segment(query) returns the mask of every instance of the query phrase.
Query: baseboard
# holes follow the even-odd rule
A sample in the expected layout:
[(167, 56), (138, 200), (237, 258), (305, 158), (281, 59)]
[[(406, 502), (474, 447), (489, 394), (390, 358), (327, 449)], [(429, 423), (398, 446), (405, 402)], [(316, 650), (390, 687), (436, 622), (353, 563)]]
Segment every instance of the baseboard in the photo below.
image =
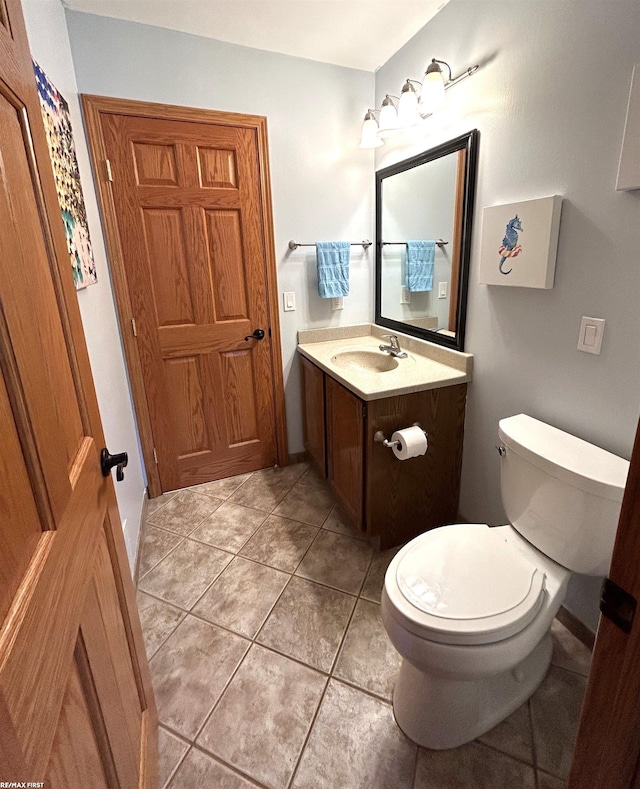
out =
[(595, 634), (582, 622), (573, 614), (565, 608), (561, 606), (556, 616), (557, 619), (582, 643), (591, 651), (593, 651), (595, 640)]
[(289, 465), (291, 465), (307, 461), (309, 456), (306, 451), (295, 453), (289, 453), (288, 459)]
[(142, 533), (146, 518), (149, 499), (147, 489), (143, 488), (143, 498), (141, 510), (140, 521), (138, 532), (138, 538), (136, 547), (135, 564), (135, 569), (133, 577), (134, 583), (137, 586), (139, 574), (140, 552), (140, 546), (142, 537)]

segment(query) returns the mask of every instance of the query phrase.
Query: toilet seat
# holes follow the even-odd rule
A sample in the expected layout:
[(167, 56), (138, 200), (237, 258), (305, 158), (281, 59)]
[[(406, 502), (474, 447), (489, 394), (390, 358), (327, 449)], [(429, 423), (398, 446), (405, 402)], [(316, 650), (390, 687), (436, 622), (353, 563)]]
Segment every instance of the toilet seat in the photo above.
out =
[(506, 537), (504, 528), (495, 529), (483, 524), (457, 524), (431, 530), (408, 543), (393, 561), (385, 585), (397, 617), (406, 629), (425, 639), (450, 644), (489, 644), (511, 637), (526, 627), (536, 616), (543, 602), (545, 593), (545, 573), (535, 560), (536, 554), (529, 547), (523, 549), (518, 543), (525, 543), (513, 529), (508, 529), (510, 540)]

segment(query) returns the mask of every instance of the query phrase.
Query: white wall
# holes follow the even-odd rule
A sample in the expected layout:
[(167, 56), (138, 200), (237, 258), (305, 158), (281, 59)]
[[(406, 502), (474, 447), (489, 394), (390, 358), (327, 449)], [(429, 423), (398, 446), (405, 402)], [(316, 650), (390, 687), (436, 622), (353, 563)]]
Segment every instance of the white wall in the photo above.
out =
[(409, 293), (410, 304), (401, 304), (406, 267), (406, 246), (401, 243), (383, 247), (381, 314), (385, 317), (419, 326), (421, 317), (432, 316), (435, 322), (434, 328), (448, 328), (449, 298), (438, 299), (439, 282), (446, 283), (449, 295), (451, 282), (451, 254), (454, 225), (458, 153), (453, 153), (386, 178), (382, 181), (382, 239), (392, 241), (404, 241), (412, 239), (442, 239), (448, 241), (448, 246), (435, 248), (432, 291)]
[(22, 0), (23, 8), (32, 55), (69, 104), (75, 143), (99, 283), (77, 292), (107, 445), (111, 452), (128, 451), (129, 459), (124, 481), (116, 484), (118, 505), (125, 529), (125, 539), (131, 568), (135, 563), (145, 482), (136, 427), (125, 368), (119, 332), (115, 314), (111, 285), (83, 128), (64, 12), (59, 0)]
[[(372, 316), (373, 247), (365, 255), (361, 247), (352, 247), (350, 289), (342, 311), (332, 312), (330, 300), (318, 298), (314, 249), (301, 248), (291, 254), (287, 246), (290, 239), (302, 242), (373, 239), (373, 154), (357, 148), (363, 115), (373, 99), (374, 74), (267, 52), (158, 28), (82, 13), (66, 11), (78, 87), (81, 92), (268, 116), (270, 157), (289, 444), (290, 453), (302, 451), (299, 369), (295, 354), (298, 329), (369, 322)], [(282, 292), (295, 291), (297, 311), (282, 313)]]
[[(466, 349), (475, 355), (474, 378), (469, 390), (460, 512), (469, 520), (500, 524), (506, 519), (500, 502), (496, 431), (499, 418), (524, 411), (628, 459), (638, 418), (640, 393), (640, 351), (638, 313), (640, 286), (640, 192), (620, 193), (614, 190), (633, 64), (640, 62), (640, 4), (631, 0), (581, 0), (510, 2), (506, 0), (453, 0), (376, 74), (377, 107), (386, 92), (395, 93), (407, 77), (420, 78), (432, 56), (450, 62), (455, 74), (478, 62), (481, 70), (448, 92), (449, 108), (428, 119), (412, 139), (394, 137), (376, 152), (376, 167), (383, 167), (477, 127), (480, 131), (478, 188), (472, 250)], [(555, 287), (549, 291), (477, 285), (482, 207), (554, 194), (564, 195)], [(592, 627), (596, 627), (598, 580), (580, 578), (573, 582), (566, 605)], [(607, 319), (601, 356), (593, 356), (576, 350), (581, 315)]]

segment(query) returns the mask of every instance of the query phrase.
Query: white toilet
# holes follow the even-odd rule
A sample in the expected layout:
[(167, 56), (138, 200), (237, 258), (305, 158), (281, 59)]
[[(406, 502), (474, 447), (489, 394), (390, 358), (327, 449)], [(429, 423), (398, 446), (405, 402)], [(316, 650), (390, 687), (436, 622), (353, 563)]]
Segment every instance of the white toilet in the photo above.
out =
[(392, 700), (397, 724), (411, 740), (430, 749), (447, 749), (468, 743), (507, 717), (532, 694), (546, 674), (551, 658), (550, 626), (564, 598), (571, 572), (605, 576), (609, 567), (629, 462), (522, 413), (499, 421), (502, 501), (511, 525), (491, 528), (484, 524), (459, 524), (440, 527), (420, 535), (399, 551), (387, 570), (382, 598), (382, 618), (390, 639), (403, 659)]

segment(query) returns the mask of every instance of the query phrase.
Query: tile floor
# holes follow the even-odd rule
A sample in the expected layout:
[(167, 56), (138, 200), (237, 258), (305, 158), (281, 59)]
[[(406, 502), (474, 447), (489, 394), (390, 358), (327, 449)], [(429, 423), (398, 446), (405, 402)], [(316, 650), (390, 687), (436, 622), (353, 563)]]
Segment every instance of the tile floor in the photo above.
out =
[(141, 542), (138, 602), (160, 717), (160, 787), (171, 789), (267, 787), (301, 789), (559, 789), (566, 780), (591, 653), (558, 622), (554, 624), (554, 658), (550, 672), (534, 696), (503, 723), (473, 743), (451, 751), (432, 752), (414, 746), (395, 725), (390, 702), (399, 660), (382, 627), (379, 602), (385, 570), (395, 551), (376, 553), (345, 524), (326, 484), (304, 463), (281, 469), (269, 469), (167, 494), (150, 502)]

